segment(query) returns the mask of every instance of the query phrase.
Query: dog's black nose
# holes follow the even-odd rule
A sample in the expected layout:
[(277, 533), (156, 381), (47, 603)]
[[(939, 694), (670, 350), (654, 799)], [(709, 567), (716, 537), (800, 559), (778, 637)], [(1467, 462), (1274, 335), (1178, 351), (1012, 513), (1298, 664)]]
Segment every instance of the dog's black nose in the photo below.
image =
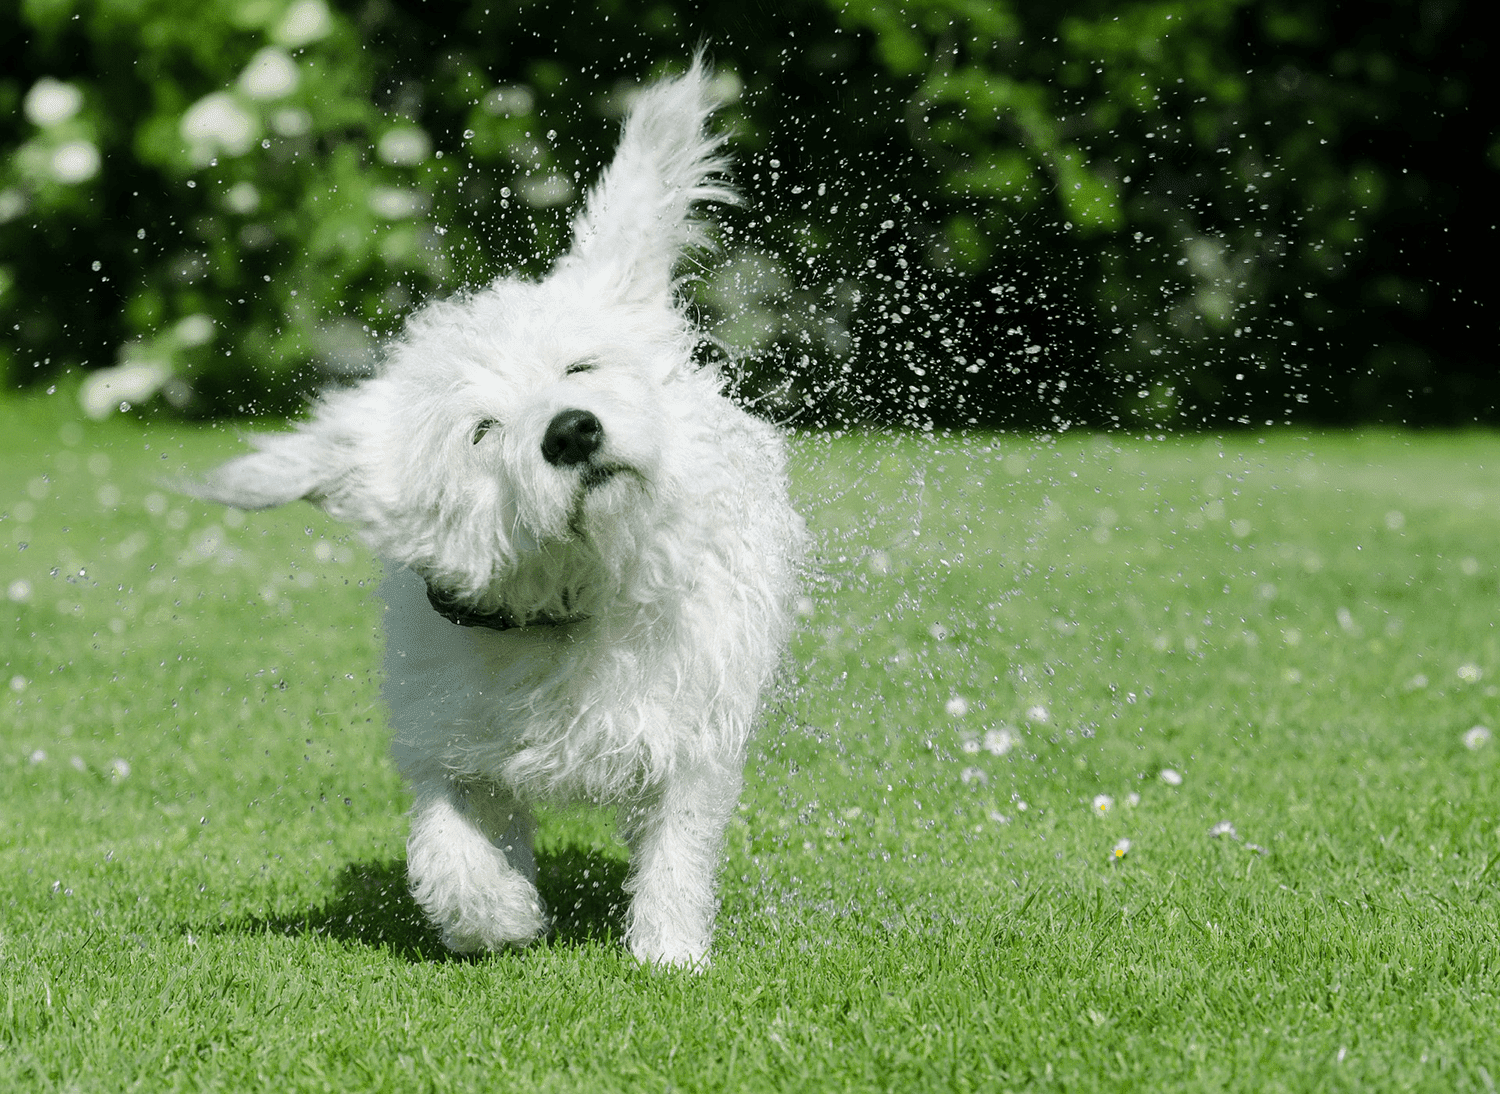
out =
[(595, 415), (585, 410), (567, 409), (558, 413), (549, 424), (541, 444), (542, 453), (547, 462), (555, 466), (571, 466), (585, 462), (603, 443), (603, 426)]

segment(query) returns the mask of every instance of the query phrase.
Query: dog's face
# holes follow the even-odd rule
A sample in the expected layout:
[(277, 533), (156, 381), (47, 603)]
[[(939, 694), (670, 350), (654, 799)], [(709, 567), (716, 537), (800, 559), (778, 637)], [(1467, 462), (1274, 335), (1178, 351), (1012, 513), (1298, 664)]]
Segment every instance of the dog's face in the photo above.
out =
[[(407, 450), (390, 471), (403, 477), (403, 510), (429, 505), (439, 496), (462, 507), (493, 506), (500, 519), (494, 538), (521, 551), (568, 539), (586, 531), (590, 518), (642, 500), (662, 483), (664, 451), (670, 447), (670, 406), (684, 372), (690, 369), (689, 336), (675, 311), (607, 303), (570, 278), (558, 277), (542, 283), (503, 282), (459, 305), (423, 316), (392, 361), (387, 376), (396, 405), (391, 446)], [(452, 341), (450, 322), (473, 324), (461, 345)]]
[(203, 496), (254, 509), (305, 497), (355, 526), (378, 553), (423, 575), (446, 598), (521, 615), (574, 613), (590, 590), (607, 581), (654, 522), (653, 510), (694, 475), (689, 442), (714, 387), (692, 364), (695, 332), (673, 297), (671, 271), (694, 232), (689, 210), (694, 200), (732, 198), (708, 179), (721, 165), (703, 125), (711, 106), (699, 81), (660, 84), (627, 119), (619, 150), (575, 222), (575, 244), (543, 282), (503, 279), (476, 293), (430, 304), (413, 316), (376, 377), (322, 398), (313, 417), (294, 432), (253, 438), (258, 452), (227, 464), (190, 489)]
[[(352, 393), (352, 402), (380, 423), (372, 444), (367, 419), (345, 431), (353, 455), (346, 488), (334, 487), (323, 504), (358, 526), (384, 556), (409, 565), (438, 587), (459, 598), (490, 607), (504, 584), (505, 606), (524, 611), (559, 611), (553, 596), (576, 602), (580, 589), (557, 589), (560, 574), (610, 562), (620, 538), (637, 539), (651, 523), (654, 505), (676, 494), (684, 468), (678, 446), (704, 388), (694, 381), (690, 332), (676, 309), (608, 299), (595, 281), (565, 271), (539, 284), (506, 280), (462, 301), (433, 307), (416, 318), (379, 379)], [(529, 573), (535, 589), (520, 588)]]

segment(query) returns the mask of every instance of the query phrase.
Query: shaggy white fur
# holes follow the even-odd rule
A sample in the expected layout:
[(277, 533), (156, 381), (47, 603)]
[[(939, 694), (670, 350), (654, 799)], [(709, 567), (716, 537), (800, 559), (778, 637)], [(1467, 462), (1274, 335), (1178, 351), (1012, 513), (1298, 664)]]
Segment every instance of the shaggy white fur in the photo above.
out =
[(715, 908), (715, 874), (725, 826), (737, 799), (749, 734), (786, 638), (804, 527), (788, 502), (782, 437), (724, 397), (721, 377), (691, 360), (700, 335), (676, 298), (673, 270), (695, 236), (694, 203), (734, 200), (722, 182), (721, 140), (704, 128), (714, 104), (705, 67), (697, 60), (686, 75), (645, 89), (628, 114), (617, 153), (576, 218), (574, 246), (540, 283), (511, 278), (416, 312), (375, 377), (324, 396), (295, 432), (254, 437), (255, 453), (231, 461), (188, 488), (199, 496), (250, 509), (307, 499), (354, 526), (385, 562), (385, 693), (394, 726), (394, 756), (414, 795), (408, 851), (411, 888), (448, 946), (463, 953), (527, 943), (546, 931), (547, 916), (536, 888), (531, 805), (544, 798), (614, 803), (631, 853), (626, 943), (645, 962), (693, 965), (706, 960)]

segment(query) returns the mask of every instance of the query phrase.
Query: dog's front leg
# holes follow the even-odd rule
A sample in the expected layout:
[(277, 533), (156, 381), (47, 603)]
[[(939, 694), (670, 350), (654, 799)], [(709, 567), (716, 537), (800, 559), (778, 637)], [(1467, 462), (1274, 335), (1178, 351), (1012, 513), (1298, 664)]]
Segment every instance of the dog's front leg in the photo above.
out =
[(727, 767), (697, 767), (672, 775), (657, 795), (626, 813), (623, 826), (631, 852), (631, 874), (625, 886), (632, 897), (627, 915), (626, 940), (631, 952), (643, 962), (678, 966), (706, 964), (716, 907), (716, 879), (725, 828), (737, 800), (742, 778), (738, 764)]
[(488, 785), (469, 786), (437, 778), (412, 787), (415, 798), (408, 841), (408, 873), (412, 894), (441, 933), (444, 944), (454, 951), (465, 953), (523, 945), (546, 931), (546, 914), (535, 884), (531, 815), (501, 791)]

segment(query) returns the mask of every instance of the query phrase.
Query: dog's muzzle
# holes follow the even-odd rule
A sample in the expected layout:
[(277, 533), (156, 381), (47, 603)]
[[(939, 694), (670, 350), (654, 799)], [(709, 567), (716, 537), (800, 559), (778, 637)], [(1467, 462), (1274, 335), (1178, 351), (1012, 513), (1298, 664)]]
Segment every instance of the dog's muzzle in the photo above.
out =
[(480, 611), (455, 599), (452, 595), (427, 582), (426, 587), (428, 599), (433, 609), (450, 622), (460, 626), (485, 628), (500, 631), (539, 626), (561, 626), (586, 620), (588, 615), (558, 616), (547, 614), (523, 618), (517, 617), (503, 609), (487, 612)]
[(579, 409), (565, 409), (554, 416), (546, 429), (541, 445), (542, 455), (549, 464), (559, 467), (569, 467), (585, 463), (601, 448), (604, 440), (604, 428), (595, 414)]
[(549, 464), (560, 469), (577, 469), (582, 488), (585, 493), (601, 486), (620, 473), (631, 471), (629, 467), (607, 461), (601, 454), (605, 438), (605, 429), (596, 415), (586, 410), (570, 408), (558, 412), (549, 423), (540, 446), (543, 457)]

